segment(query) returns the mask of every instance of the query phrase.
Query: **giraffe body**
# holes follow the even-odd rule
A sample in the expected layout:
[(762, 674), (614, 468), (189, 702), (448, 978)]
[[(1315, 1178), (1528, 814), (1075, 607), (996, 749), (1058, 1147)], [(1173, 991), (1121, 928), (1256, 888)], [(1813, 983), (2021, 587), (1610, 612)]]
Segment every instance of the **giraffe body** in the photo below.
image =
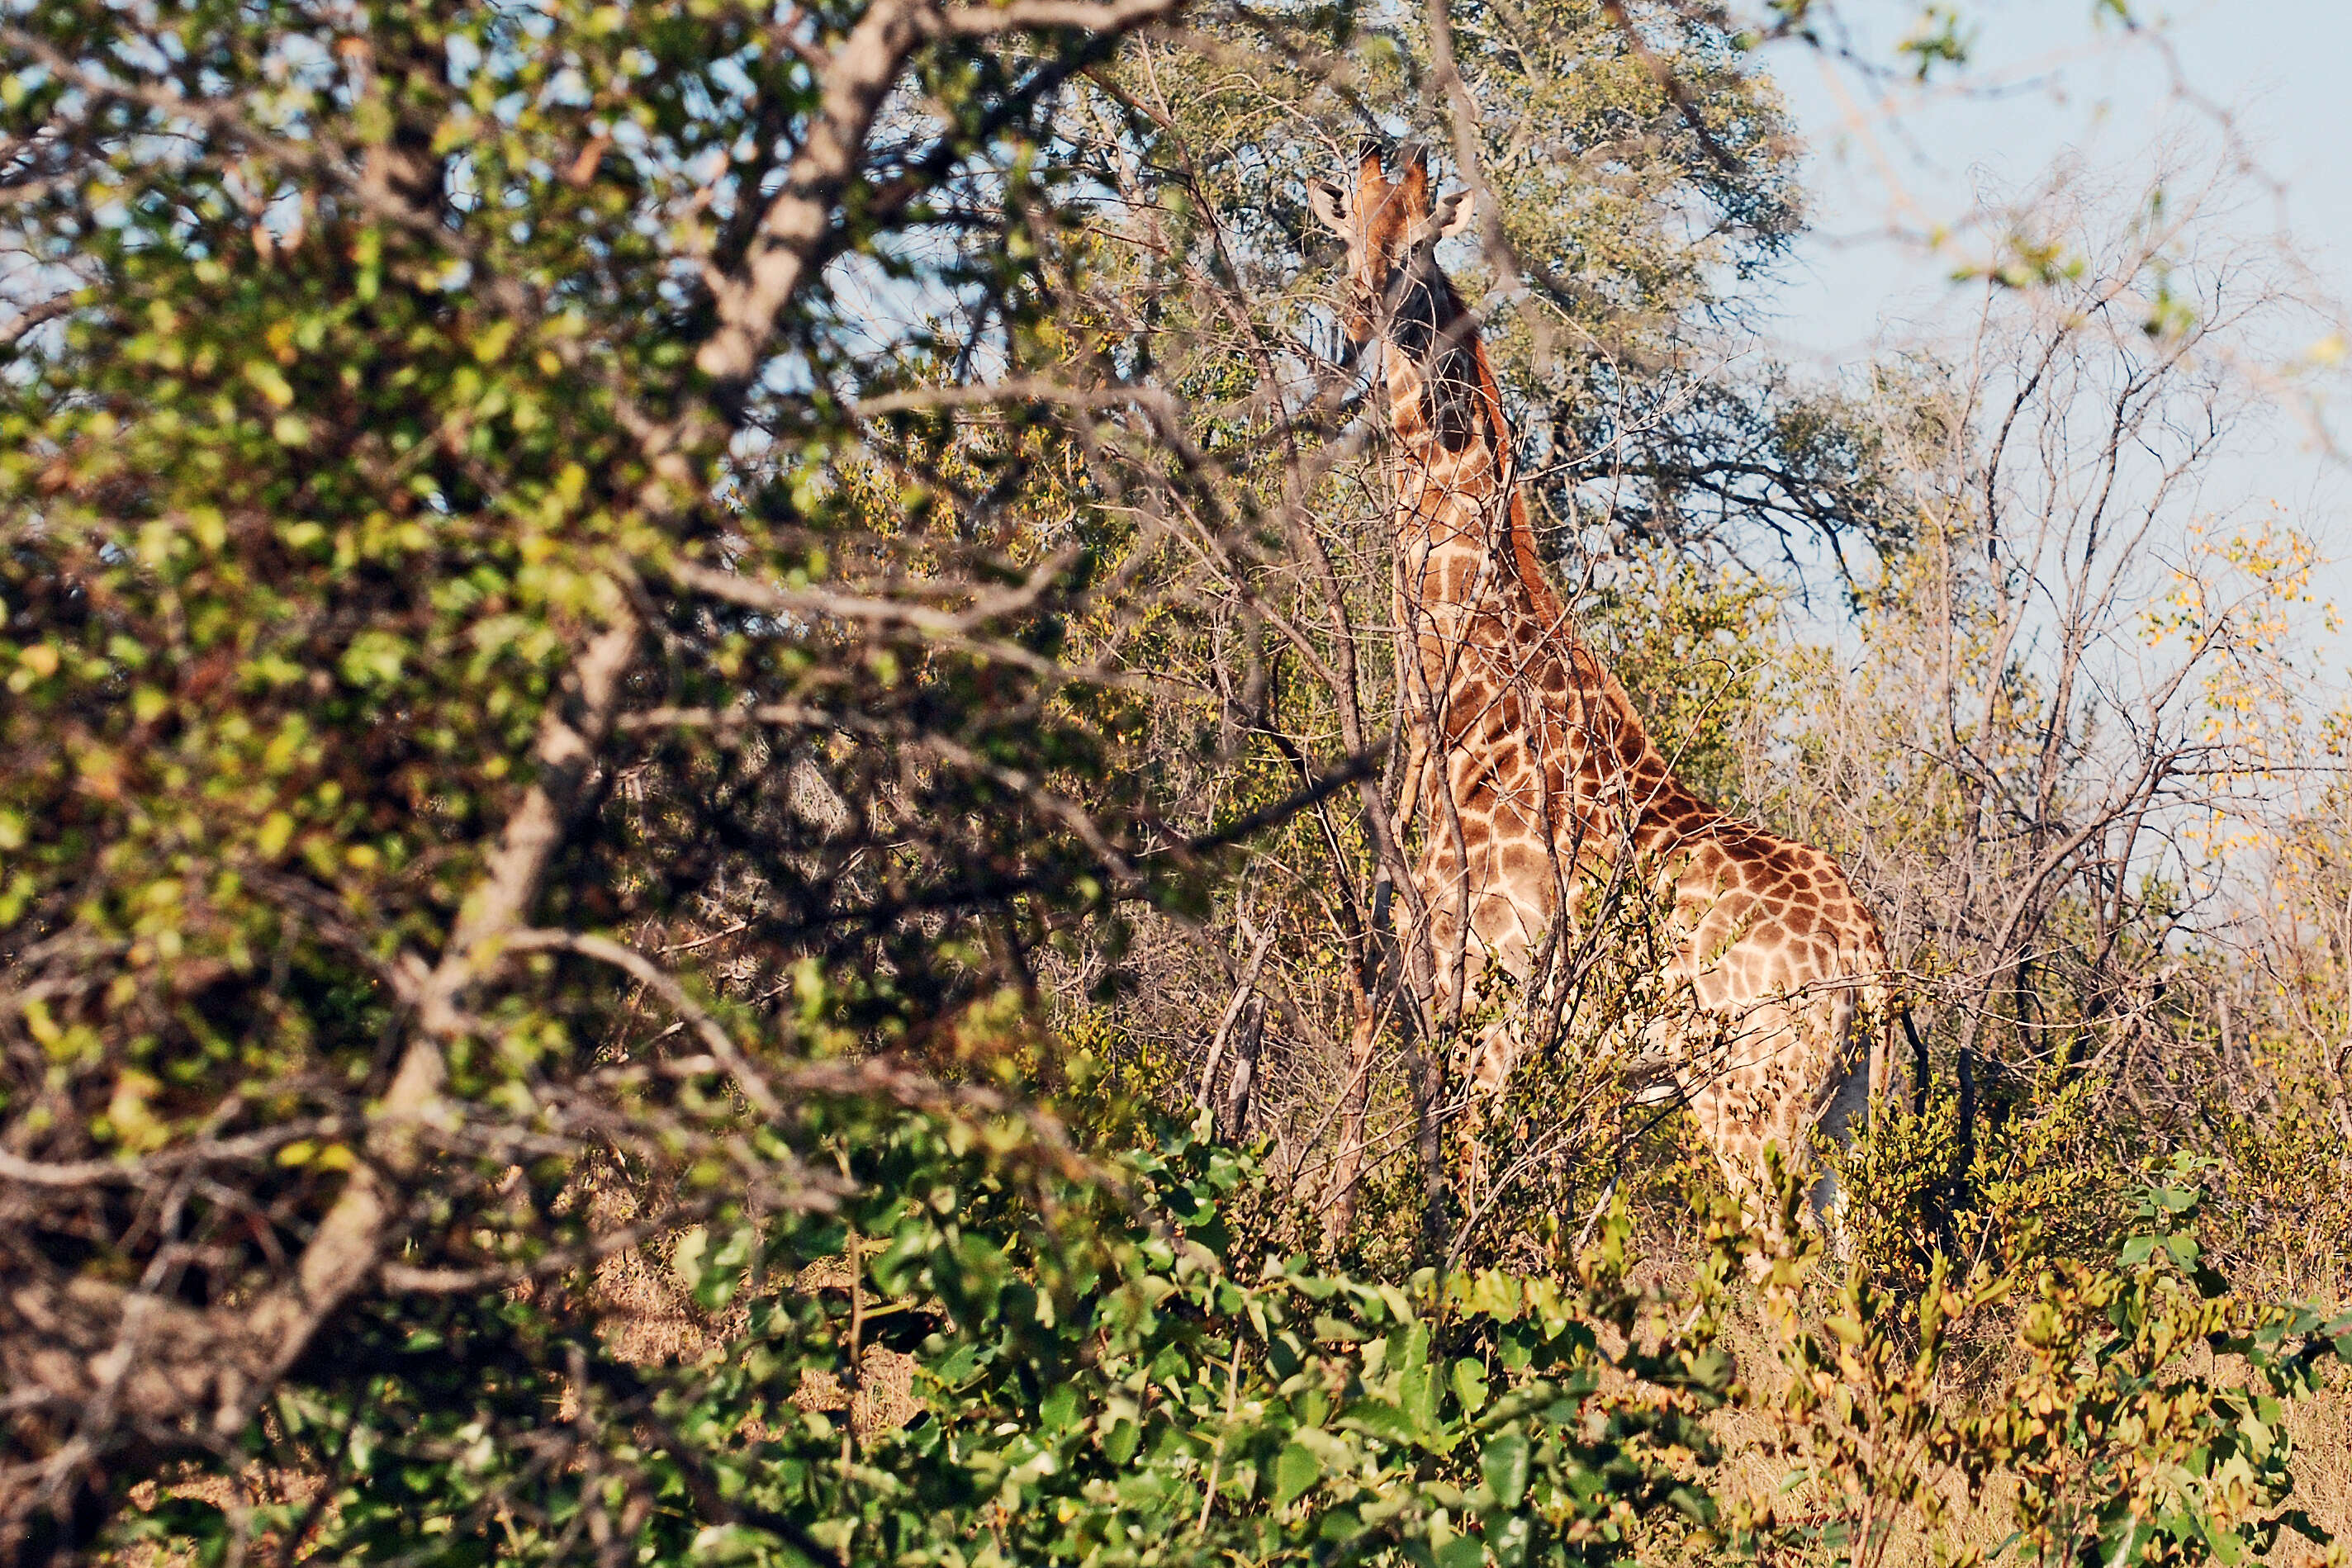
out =
[[(1640, 871), (1667, 910), (1664, 975), (1687, 996), (1653, 1039), (1732, 1186), (1751, 1203), (1766, 1195), (1768, 1145), (1801, 1167), (1816, 1130), (1840, 1138), (1892, 1084), (1886, 959), (1875, 923), (1832, 856), (1719, 812), (1675, 779), (1612, 674), (1578, 636), (1539, 563), (1512, 468), (1513, 446), (1491, 366), (1472, 320), (1431, 255), (1461, 198), (1431, 208), (1425, 166), (1414, 159), (1391, 185), (1377, 152), (1366, 152), (1352, 193), (1317, 186), (1315, 210), (1349, 242), (1354, 287), (1350, 335), (1381, 340), (1394, 453), (1397, 600), (1419, 776), (1410, 787), (1424, 832), (1415, 878), (1426, 914), (1432, 987), (1439, 1018), (1474, 1019), (1465, 1062), (1475, 1128), (1478, 1107), (1506, 1086), (1522, 1051), (1521, 1030), (1508, 1015), (1476, 1024), (1498, 974), (1528, 981), (1549, 942), (1575, 922), (1580, 894), (1622, 870)], [(1812, 1193), (1817, 1213), (1837, 1197), (1825, 1177)]]

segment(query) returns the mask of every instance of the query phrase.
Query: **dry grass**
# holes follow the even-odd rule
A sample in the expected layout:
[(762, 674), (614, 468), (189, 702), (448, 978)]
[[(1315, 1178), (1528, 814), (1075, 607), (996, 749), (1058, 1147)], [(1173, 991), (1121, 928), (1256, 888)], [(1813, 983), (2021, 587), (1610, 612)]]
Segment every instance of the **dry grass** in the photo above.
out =
[[(1842, 1500), (1816, 1481), (1790, 1482), (1801, 1458), (1788, 1450), (1790, 1434), (1777, 1395), (1784, 1383), (1771, 1331), (1745, 1312), (1727, 1325), (1722, 1338), (1750, 1389), (1750, 1398), (1714, 1413), (1706, 1422), (1726, 1458), (1715, 1481), (1724, 1498), (1772, 1502), (1781, 1519), (1833, 1513)], [(2294, 1448), (2295, 1491), (2288, 1501), (2333, 1535), (2352, 1540), (2352, 1376), (2339, 1375), (2334, 1383), (2288, 1410), (2284, 1425)], [(2016, 1529), (2015, 1482), (1998, 1472), (1973, 1494), (1956, 1472), (1931, 1478), (1944, 1502), (1944, 1518), (1932, 1527), (1916, 1511), (1900, 1518), (1882, 1560), (1883, 1568), (1926, 1568), (1993, 1554)], [(1997, 1345), (1978, 1358), (1967, 1380), (1953, 1379), (1938, 1392), (1955, 1403), (1998, 1398), (2019, 1364), (2013, 1350)], [(2323, 1553), (2288, 1531), (2271, 1560), (2299, 1568), (2323, 1561)], [(2200, 1351), (2183, 1369), (2226, 1386), (2234, 1377), (2231, 1360)]]
[(2333, 1386), (2290, 1412), (2284, 1425), (2295, 1447), (2297, 1487), (2294, 1501), (2329, 1532), (2352, 1539), (2352, 1387)]

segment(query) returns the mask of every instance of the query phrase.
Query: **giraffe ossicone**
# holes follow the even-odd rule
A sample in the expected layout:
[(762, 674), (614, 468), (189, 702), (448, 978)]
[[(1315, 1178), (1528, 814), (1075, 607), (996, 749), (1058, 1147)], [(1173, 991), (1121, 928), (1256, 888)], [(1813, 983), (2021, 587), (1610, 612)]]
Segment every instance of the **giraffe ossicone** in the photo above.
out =
[[(1540, 561), (1515, 470), (1513, 441), (1490, 360), (1473, 318), (1434, 257), (1435, 246), (1475, 216), (1462, 192), (1433, 202), (1425, 157), (1408, 152), (1392, 183), (1379, 148), (1367, 147), (1349, 184), (1310, 183), (1310, 209), (1349, 246), (1344, 325), (1360, 348), (1380, 347), (1389, 413), (1396, 529), (1396, 610), (1414, 764), (1405, 789), (1422, 840), (1414, 877), (1424, 910), (1428, 977), (1439, 1019), (1484, 1024), (1462, 1030), (1474, 1154), (1481, 1109), (1506, 1088), (1524, 1050), (1523, 1031), (1493, 993), (1529, 980), (1589, 890), (1635, 880), (1656, 893), (1664, 923), (1661, 971), (1682, 1001), (1660, 1014), (1666, 1035), (1651, 1040), (1735, 1190), (1755, 1213), (1769, 1193), (1773, 1146), (1786, 1166), (1806, 1170), (1816, 1133), (1843, 1140), (1878, 1101), (1897, 1092), (1890, 972), (1878, 926), (1832, 856), (1719, 811), (1682, 784), (1651, 740), (1621, 685), (1577, 633)], [(1824, 1218), (1839, 1198), (1826, 1171), (1814, 1182), (1812, 1208)]]

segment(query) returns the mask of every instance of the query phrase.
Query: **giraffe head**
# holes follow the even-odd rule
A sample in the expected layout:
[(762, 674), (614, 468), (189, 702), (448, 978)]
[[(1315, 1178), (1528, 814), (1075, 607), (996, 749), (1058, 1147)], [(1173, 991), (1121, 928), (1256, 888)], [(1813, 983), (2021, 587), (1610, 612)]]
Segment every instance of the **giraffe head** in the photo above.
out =
[(1461, 308), (1433, 258), (1436, 243), (1467, 229), (1475, 214), (1465, 192), (1454, 192), (1432, 204), (1426, 155), (1416, 147), (1404, 152), (1400, 180), (1391, 183), (1385, 176), (1381, 149), (1368, 144), (1360, 153), (1353, 188), (1321, 181), (1308, 183), (1309, 205), (1318, 219), (1347, 243), (1350, 283), (1343, 318), (1350, 339), (1360, 347), (1383, 327), (1401, 346), (1428, 350), (1440, 328)]

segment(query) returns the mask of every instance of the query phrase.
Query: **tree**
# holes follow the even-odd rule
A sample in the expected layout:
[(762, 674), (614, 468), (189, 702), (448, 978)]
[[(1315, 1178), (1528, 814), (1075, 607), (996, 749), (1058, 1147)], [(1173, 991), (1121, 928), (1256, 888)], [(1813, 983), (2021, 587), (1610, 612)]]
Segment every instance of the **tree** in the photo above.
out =
[[(2262, 258), (2226, 239), (2227, 190), (2184, 162), (2126, 193), (2064, 178), (2017, 204), (2026, 220), (1995, 272), (1978, 281), (1958, 334), (1869, 372), (1877, 464), (1913, 524), (1862, 591), (1855, 660), (1843, 670), (1818, 653), (1800, 663), (1793, 708), (1813, 716), (1750, 750), (1759, 798), (1851, 854), (1892, 912), (1887, 926), (1961, 1116), (1955, 1179), (1965, 1191), (1971, 1150), (1985, 1165), (1964, 1205), (1990, 1226), (2044, 1221), (2082, 1245), (2112, 1221), (2126, 1163), (2096, 1151), (2129, 1126), (2142, 1138), (2189, 1137), (2233, 1070), (2213, 1051), (2247, 946), (2236, 927), (2250, 910), (2233, 862), (2284, 826), (2284, 806), (2302, 794), (2309, 724), (2299, 618), (2313, 612), (2316, 546), (2296, 519), (2268, 505), (2218, 507), (2208, 486), (2216, 463), (2263, 397), (2246, 364), (2296, 303)], [(1971, 1143), (1976, 1111), (2021, 1121), (2000, 1159)], [(2032, 1197), (2039, 1175), (2064, 1187)]]
[[(1082, 528), (1028, 553), (1001, 526), (1007, 504), (1063, 479), (1021, 429), (940, 452), (934, 422), (899, 417), (902, 450), (849, 461), (849, 418), (958, 355), (1028, 363), (1039, 320), (1024, 263), (1065, 207), (1033, 156), (1055, 97), (1165, 0), (974, 7), (883, 1), (790, 15), (729, 6), (50, 6), (0, 26), (8, 287), (0, 798), (0, 1357), (9, 1389), (0, 1535), (22, 1557), (86, 1536), (131, 1481), (173, 1454), (231, 1456), (289, 1391), (347, 1379), (350, 1334), (391, 1348), (447, 1300), (530, 1290), (685, 1218), (826, 1208), (843, 1178), (810, 1159), (816, 1100), (1003, 1109), (990, 1092), (838, 1054), (843, 1040), (981, 1050), (1052, 924), (1179, 886), (1202, 852), (1116, 788), (1118, 736), (1068, 692), (1062, 629), (1096, 585)], [(597, 1234), (582, 1193), (592, 1154), (645, 1186), (635, 1226)], [(952, 301), (965, 329), (872, 340), (870, 294)], [(747, 893), (757, 915), (721, 944), (698, 921)], [(1081, 811), (1052, 780), (1114, 781)]]

